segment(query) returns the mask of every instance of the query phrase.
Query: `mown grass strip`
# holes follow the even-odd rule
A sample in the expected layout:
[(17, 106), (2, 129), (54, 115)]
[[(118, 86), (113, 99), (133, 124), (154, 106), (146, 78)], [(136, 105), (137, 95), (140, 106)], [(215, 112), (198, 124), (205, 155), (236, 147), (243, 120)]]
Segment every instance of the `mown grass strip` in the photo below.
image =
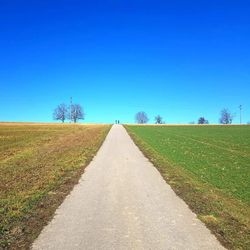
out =
[(184, 199), (189, 206), (198, 216), (215, 234), (222, 244), (230, 249), (248, 249), (250, 242), (250, 238), (249, 179), (250, 157), (250, 126), (155, 126), (126, 126), (127, 130), (136, 143), (150, 160), (159, 170), (164, 178), (172, 187), (177, 194)]
[(0, 233), (0, 247), (11, 249), (22, 248), (20, 249), (28, 248), (29, 244), (36, 238), (42, 228), (52, 216), (55, 210), (76, 183), (83, 172), (85, 167), (93, 157), (101, 145), (110, 128), (109, 125), (30, 125), (0, 124)]

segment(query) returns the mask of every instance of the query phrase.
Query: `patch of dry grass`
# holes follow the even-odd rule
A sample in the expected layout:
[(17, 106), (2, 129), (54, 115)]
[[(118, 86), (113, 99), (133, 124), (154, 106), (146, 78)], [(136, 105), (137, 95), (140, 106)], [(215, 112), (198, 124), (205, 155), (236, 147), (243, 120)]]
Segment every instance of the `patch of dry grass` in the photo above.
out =
[(22, 248), (27, 248), (30, 242), (37, 236), (41, 229), (51, 217), (57, 207), (77, 182), (85, 167), (96, 153), (102, 143), (110, 128), (110, 125), (87, 125), (35, 124), (15, 124), (0, 124), (0, 233), (0, 247), (13, 249), (17, 247)]

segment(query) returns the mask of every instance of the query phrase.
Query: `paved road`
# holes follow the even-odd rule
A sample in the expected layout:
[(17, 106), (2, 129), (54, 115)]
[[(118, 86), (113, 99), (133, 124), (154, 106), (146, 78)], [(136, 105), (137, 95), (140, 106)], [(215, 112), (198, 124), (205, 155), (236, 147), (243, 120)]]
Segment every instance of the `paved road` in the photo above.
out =
[(103, 145), (94, 159), (87, 168), (80, 181), (58, 209), (54, 218), (42, 232), (33, 245), (33, 249), (56, 249), (61, 250), (84, 249), (103, 249), (108, 250), (117, 249), (151, 249), (155, 250), (178, 249), (195, 249), (199, 250), (206, 249), (223, 249), (216, 239), (210, 232), (196, 217), (182, 200), (175, 195), (170, 186), (166, 184), (159, 173), (137, 148), (125, 130), (121, 125), (114, 125), (108, 135)]

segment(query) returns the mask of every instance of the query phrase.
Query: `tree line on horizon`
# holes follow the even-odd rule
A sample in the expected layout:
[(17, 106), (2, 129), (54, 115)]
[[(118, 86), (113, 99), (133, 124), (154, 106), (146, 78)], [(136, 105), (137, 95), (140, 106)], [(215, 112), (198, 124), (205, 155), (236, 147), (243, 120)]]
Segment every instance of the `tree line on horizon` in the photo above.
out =
[[(56, 120), (60, 120), (63, 124), (67, 119), (71, 122), (77, 123), (77, 121), (81, 119), (83, 120), (85, 118), (85, 114), (83, 108), (80, 104), (73, 104), (67, 105), (64, 103), (60, 103), (54, 110), (53, 115), (53, 119)], [(234, 115), (227, 109), (225, 108), (221, 110), (220, 114), (219, 123), (222, 124), (232, 124), (232, 122), (234, 118)], [(136, 113), (135, 118), (135, 122), (138, 124), (147, 124), (149, 120), (149, 118), (145, 111), (141, 111)], [(158, 115), (154, 117), (155, 124), (165, 124), (165, 121), (164, 121), (162, 116)], [(209, 121), (202, 116), (198, 118), (197, 124), (209, 124)], [(195, 124), (195, 122), (191, 122), (188, 124)]]
[(85, 118), (85, 114), (83, 109), (81, 105), (79, 104), (74, 104), (66, 105), (65, 103), (61, 103), (54, 109), (53, 118), (55, 120), (59, 120), (63, 122), (64, 124), (65, 120), (68, 120), (75, 123), (80, 119), (84, 119)]
[[(219, 121), (220, 124), (232, 124), (232, 123), (234, 116), (228, 109), (225, 108), (221, 110)], [(148, 123), (149, 119), (147, 114), (143, 111), (139, 111), (141, 112), (136, 113), (135, 118), (135, 122), (139, 124), (144, 124)], [(155, 123), (156, 124), (165, 124), (162, 117), (159, 115), (158, 115), (154, 117)], [(198, 120), (197, 124), (209, 124), (209, 121), (203, 117), (199, 117)], [(191, 122), (190, 124), (195, 124), (195, 122)]]

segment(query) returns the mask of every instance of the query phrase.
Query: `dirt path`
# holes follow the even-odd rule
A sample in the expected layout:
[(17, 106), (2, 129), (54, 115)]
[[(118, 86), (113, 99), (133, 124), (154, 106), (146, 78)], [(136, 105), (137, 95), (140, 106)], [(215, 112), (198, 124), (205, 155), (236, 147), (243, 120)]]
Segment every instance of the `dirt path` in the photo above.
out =
[(114, 125), (97, 155), (87, 168), (79, 183), (58, 209), (54, 218), (42, 232), (33, 245), (33, 249), (66, 249), (70, 250), (75, 249), (155, 249), (186, 249), (214, 249), (224, 249), (210, 232), (196, 217), (187, 206), (172, 190), (165, 182), (158, 172), (142, 154), (132, 141), (124, 128), (120, 125)]

